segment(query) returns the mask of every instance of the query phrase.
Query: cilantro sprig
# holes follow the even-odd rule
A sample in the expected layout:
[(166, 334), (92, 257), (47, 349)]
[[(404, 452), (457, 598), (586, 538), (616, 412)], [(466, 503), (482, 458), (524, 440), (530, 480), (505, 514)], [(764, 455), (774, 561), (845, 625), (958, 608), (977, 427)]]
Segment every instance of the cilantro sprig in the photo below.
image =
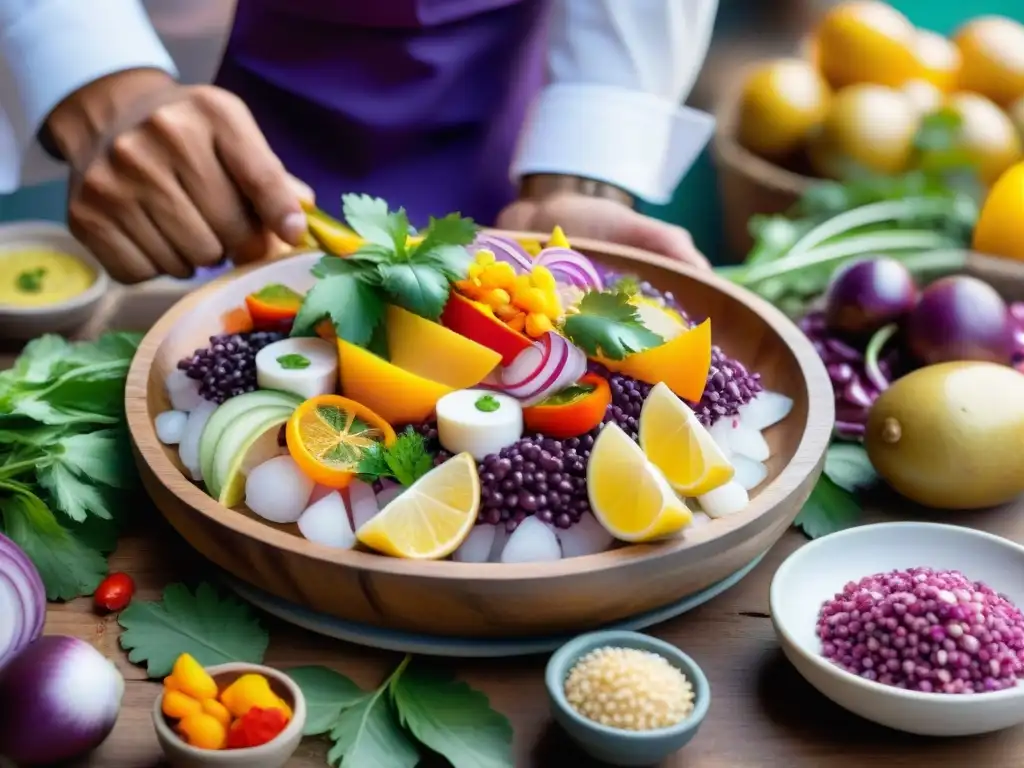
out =
[(128, 369), (140, 338), (135, 334), (110, 333), (93, 342), (70, 342), (58, 336), (46, 335), (29, 343), (10, 370), (0, 372), (0, 530), (21, 546), (40, 572), (49, 600), (67, 600), (93, 592), (107, 572), (106, 555), (114, 549), (127, 499), (138, 481), (124, 429), (124, 386)]
[(591, 291), (584, 295), (575, 312), (567, 316), (563, 325), (563, 333), (574, 344), (580, 347), (590, 356), (600, 355), (613, 360), (620, 360), (631, 354), (663, 344), (664, 339), (645, 327), (636, 309), (630, 302), (627, 294), (615, 291)]
[(365, 242), (356, 252), (348, 256), (326, 255), (314, 268), (314, 275), (320, 279), (307, 294), (293, 325), (292, 336), (312, 336), (318, 323), (327, 318), (331, 320), (338, 337), (358, 346), (369, 346), (383, 318), (385, 304), (393, 303), (425, 318), (435, 320), (440, 316), (449, 296), (451, 281), (465, 277), (471, 259), (466, 247), (475, 237), (477, 228), (472, 220), (453, 213), (441, 219), (431, 218), (421, 237), (415, 237), (405, 209), (389, 210), (386, 201), (364, 195), (344, 195), (343, 211), (347, 223)]
[(405, 431), (399, 435), (392, 446), (386, 447), (380, 442), (376, 442), (365, 451), (358, 467), (360, 478), (365, 482), (371, 482), (382, 479), (393, 479), (405, 487), (409, 486), (432, 469), (434, 456), (430, 451), (423, 436), (414, 431), (412, 427), (407, 427)]

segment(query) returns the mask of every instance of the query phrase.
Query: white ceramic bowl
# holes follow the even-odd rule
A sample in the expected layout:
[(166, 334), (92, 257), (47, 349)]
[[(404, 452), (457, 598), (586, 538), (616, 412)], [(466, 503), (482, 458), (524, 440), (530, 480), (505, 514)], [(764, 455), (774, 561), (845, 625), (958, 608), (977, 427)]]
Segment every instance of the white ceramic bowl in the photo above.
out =
[(1020, 606), (1024, 606), (1024, 547), (995, 535), (957, 526), (911, 522), (895, 522), (858, 527), (823, 537), (803, 546), (786, 559), (774, 575), (770, 588), (770, 613), (785, 655), (808, 682), (832, 701), (866, 719), (905, 732), (933, 736), (962, 736), (989, 732), (1024, 723), (1024, 685), (990, 693), (963, 695), (909, 691), (867, 680), (839, 668), (821, 656), (821, 644), (815, 630), (819, 608), (849, 582), (882, 572), (917, 567), (958, 570), (971, 580), (982, 582)]
[(51, 248), (75, 257), (95, 270), (96, 278), (92, 285), (83, 292), (61, 303), (37, 307), (23, 307), (0, 304), (0, 338), (21, 340), (30, 339), (45, 333), (68, 333), (85, 324), (97, 308), (110, 286), (110, 277), (93, 255), (69, 233), (66, 227), (55, 222), (37, 221), (25, 221), (0, 226), (0, 258), (7, 252), (35, 247)]

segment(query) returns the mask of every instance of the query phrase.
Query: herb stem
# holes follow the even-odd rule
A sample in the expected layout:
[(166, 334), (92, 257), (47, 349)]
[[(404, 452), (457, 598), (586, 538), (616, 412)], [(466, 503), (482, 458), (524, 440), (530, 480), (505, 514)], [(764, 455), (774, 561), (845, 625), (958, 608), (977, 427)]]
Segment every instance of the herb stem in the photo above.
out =
[(0, 481), (12, 478), (28, 470), (34, 470), (45, 466), (48, 462), (40, 457), (37, 457), (30, 460), (26, 460), (0, 465)]
[(394, 689), (402, 675), (412, 660), (412, 656), (407, 653), (401, 662), (391, 674), (381, 687), (389, 689), (394, 694)]
[(879, 367), (879, 356), (886, 343), (893, 337), (898, 330), (898, 325), (894, 322), (883, 327), (874, 333), (867, 345), (865, 353), (865, 374), (880, 393), (888, 389), (890, 383)]

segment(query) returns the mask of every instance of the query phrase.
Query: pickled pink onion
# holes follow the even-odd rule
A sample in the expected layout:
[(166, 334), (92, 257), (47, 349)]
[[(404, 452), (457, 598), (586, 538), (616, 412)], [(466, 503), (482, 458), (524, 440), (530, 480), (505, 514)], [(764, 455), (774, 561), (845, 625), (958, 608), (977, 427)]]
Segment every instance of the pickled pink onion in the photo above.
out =
[(560, 335), (553, 332), (547, 332), (541, 341), (522, 351), (502, 373), (502, 387), (507, 394), (520, 400), (527, 406), (534, 404), (576, 382), (586, 372), (587, 364), (585, 353)]
[(532, 270), (534, 262), (531, 256), (518, 242), (501, 236), (481, 234), (477, 236), (472, 244), (468, 246), (469, 254), (474, 255), (481, 250), (488, 250), (495, 254), (496, 261), (510, 263), (518, 274), (527, 274)]
[(550, 247), (541, 251), (533, 264), (545, 267), (551, 272), (557, 282), (570, 284), (586, 290), (603, 290), (603, 281), (593, 263), (584, 255), (574, 250), (562, 247)]

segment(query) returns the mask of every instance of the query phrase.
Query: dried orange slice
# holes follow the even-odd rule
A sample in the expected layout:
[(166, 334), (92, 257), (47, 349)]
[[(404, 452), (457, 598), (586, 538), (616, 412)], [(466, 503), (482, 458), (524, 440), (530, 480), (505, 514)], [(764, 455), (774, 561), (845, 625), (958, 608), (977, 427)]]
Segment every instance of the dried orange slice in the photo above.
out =
[(334, 488), (345, 488), (354, 476), (365, 451), (379, 441), (389, 446), (395, 442), (396, 435), (389, 423), (369, 408), (353, 400), (337, 395), (323, 395), (307, 400), (299, 406), (288, 420), (286, 431), (288, 450), (304, 474), (322, 485)]

